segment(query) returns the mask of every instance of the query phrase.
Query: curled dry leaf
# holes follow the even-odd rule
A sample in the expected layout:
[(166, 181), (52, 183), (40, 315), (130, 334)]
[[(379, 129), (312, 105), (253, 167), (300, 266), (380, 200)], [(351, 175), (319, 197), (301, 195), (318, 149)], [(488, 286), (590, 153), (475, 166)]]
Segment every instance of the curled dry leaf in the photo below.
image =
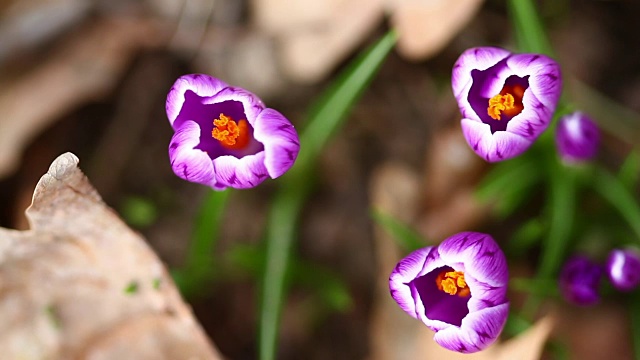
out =
[[(375, 226), (374, 239), (376, 263), (378, 267), (376, 273), (376, 282), (377, 286), (370, 334), (371, 360), (379, 360), (392, 359), (401, 360), (416, 359), (420, 342), (429, 337), (431, 331), (421, 323), (406, 315), (397, 305), (389, 294), (388, 279), (391, 271), (403, 254), (392, 237), (379, 226)], [(373, 208), (381, 211), (405, 223), (410, 223), (414, 221), (418, 213), (420, 197), (420, 182), (417, 174), (413, 173), (408, 167), (393, 163), (389, 163), (381, 166), (373, 173), (370, 194)]]
[(456, 353), (443, 348), (436, 343), (432, 338), (434, 333), (429, 330), (429, 337), (421, 339), (419, 352), (420, 356), (416, 357), (412, 357), (412, 359), (436, 359), (459, 360), (538, 360), (541, 358), (545, 344), (554, 326), (554, 318), (550, 315), (539, 320), (531, 327), (526, 331), (511, 339), (500, 343), (496, 343), (480, 353), (466, 354)]
[(111, 209), (106, 206), (77, 166), (79, 160), (72, 153), (66, 153), (57, 158), (36, 186), (32, 204), (26, 211), (31, 227), (30, 231), (17, 231), (0, 228), (0, 319), (0, 353), (6, 359), (137, 359), (216, 359), (220, 358), (185, 304), (163, 265), (141, 237), (126, 226)]
[(367, 36), (384, 17), (383, 0), (322, 0), (293, 2), (285, 0), (254, 0), (253, 5), (257, 26), (264, 31), (278, 38), (281, 48), (281, 61), (283, 70), (290, 79), (300, 82), (316, 82), (327, 76), (336, 65), (347, 57), (355, 47), (362, 43)]
[(470, 150), (463, 136), (460, 125), (446, 129), (440, 130), (438, 136), (433, 138), (426, 152), (426, 170), (423, 179), (425, 200), (426, 206), (417, 226), (422, 234), (427, 238), (436, 241), (440, 241), (453, 234), (473, 228), (489, 215), (488, 206), (480, 203), (475, 195), (475, 186), (480, 179), (487, 164)]
[(484, 0), (391, 0), (390, 4), (392, 25), (398, 33), (398, 49), (401, 54), (409, 59), (420, 60), (433, 56), (445, 47), (449, 42), (471, 19), (478, 10)]
[(456, 35), (480, 8), (482, 0), (312, 0), (292, 2), (285, 0), (252, 0), (254, 17), (257, 27), (277, 39), (280, 46), (281, 68), (290, 79), (299, 82), (317, 82), (326, 76), (358, 46), (364, 41), (383, 19), (385, 8), (390, 15), (392, 25), (398, 33), (398, 48), (401, 54), (410, 59), (418, 60), (427, 58), (436, 54)]

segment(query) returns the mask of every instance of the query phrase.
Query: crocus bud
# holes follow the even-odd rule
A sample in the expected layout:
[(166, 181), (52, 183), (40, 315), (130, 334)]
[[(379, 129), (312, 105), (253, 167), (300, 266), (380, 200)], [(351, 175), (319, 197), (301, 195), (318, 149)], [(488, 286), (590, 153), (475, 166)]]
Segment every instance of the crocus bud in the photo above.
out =
[(637, 287), (640, 283), (640, 254), (636, 251), (628, 249), (613, 249), (609, 255), (606, 264), (606, 272), (610, 281), (615, 288), (622, 291), (630, 291)]
[(599, 294), (598, 290), (603, 271), (602, 266), (583, 256), (573, 256), (565, 263), (560, 273), (559, 284), (561, 295), (569, 302), (578, 305), (584, 306), (593, 305), (599, 301)]
[(600, 140), (600, 131), (596, 124), (584, 114), (580, 112), (574, 112), (574, 113), (564, 116), (559, 120), (556, 131), (556, 145), (560, 158), (567, 163), (578, 163), (590, 160), (596, 156)]

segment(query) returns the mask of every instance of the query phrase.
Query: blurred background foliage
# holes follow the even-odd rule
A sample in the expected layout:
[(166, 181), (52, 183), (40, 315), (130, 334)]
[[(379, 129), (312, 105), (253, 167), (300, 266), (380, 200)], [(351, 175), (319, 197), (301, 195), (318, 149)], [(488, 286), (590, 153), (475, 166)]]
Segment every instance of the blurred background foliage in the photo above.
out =
[[(510, 262), (513, 313), (506, 335), (518, 334), (543, 314), (552, 313), (557, 319), (546, 357), (633, 359), (630, 316), (638, 329), (639, 295), (609, 294), (595, 309), (575, 309), (558, 298), (555, 281), (558, 268), (569, 253), (580, 250), (601, 258), (610, 248), (640, 241), (640, 211), (637, 204), (640, 157), (635, 149), (640, 141), (640, 45), (635, 26), (640, 6), (632, 1), (450, 1), (326, 0), (292, 4), (283, 0), (116, 0), (26, 0), (0, 2), (0, 200), (0, 226), (27, 229), (23, 214), (37, 180), (60, 152), (73, 151), (100, 194), (135, 229), (142, 232), (169, 267), (202, 325), (223, 354), (232, 359), (307, 359), (401, 358), (394, 345), (404, 338), (429, 341), (429, 335), (389, 303), (385, 280), (395, 263), (411, 249), (435, 243), (461, 230), (490, 232), (503, 247)], [(513, 51), (550, 53), (563, 65), (565, 95), (556, 115), (579, 109), (591, 114), (605, 132), (597, 166), (570, 169), (560, 164), (553, 151), (553, 132), (548, 130), (527, 154), (499, 165), (488, 165), (469, 150), (459, 130), (459, 113), (450, 89), (451, 65), (466, 47), (497, 45)], [(293, 121), (301, 135), (302, 153), (291, 172), (254, 190), (214, 192), (173, 176), (166, 152), (172, 132), (163, 110), (166, 93), (177, 76), (194, 72), (208, 73), (254, 92)]]

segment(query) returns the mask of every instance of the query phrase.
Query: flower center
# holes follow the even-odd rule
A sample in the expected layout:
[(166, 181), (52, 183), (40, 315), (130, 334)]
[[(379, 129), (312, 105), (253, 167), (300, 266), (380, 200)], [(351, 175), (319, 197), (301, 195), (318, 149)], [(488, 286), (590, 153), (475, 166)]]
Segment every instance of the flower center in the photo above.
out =
[(436, 277), (436, 284), (438, 289), (451, 295), (456, 295), (456, 294), (460, 297), (465, 297), (470, 295), (470, 290), (468, 287), (464, 278), (464, 272), (460, 271), (443, 271)]
[(249, 142), (250, 139), (249, 134), (249, 128), (246, 120), (239, 120), (237, 124), (232, 118), (221, 113), (218, 119), (213, 120), (214, 127), (212, 131), (212, 137), (219, 141), (222, 146), (228, 149), (237, 150), (245, 148)]
[(505, 85), (499, 94), (496, 95), (489, 99), (487, 111), (488, 115), (495, 120), (501, 120), (502, 114), (511, 117), (518, 115), (523, 109), (522, 98), (524, 94), (525, 88), (520, 85), (508, 86), (510, 85)]

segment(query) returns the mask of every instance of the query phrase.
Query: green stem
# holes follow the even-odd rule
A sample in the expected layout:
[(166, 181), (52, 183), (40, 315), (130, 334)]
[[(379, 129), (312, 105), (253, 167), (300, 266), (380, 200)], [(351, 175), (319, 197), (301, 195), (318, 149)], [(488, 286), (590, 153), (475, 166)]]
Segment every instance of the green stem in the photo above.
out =
[(595, 173), (593, 184), (595, 190), (599, 192), (612, 206), (618, 210), (620, 214), (628, 223), (637, 236), (637, 240), (640, 240), (640, 208), (633, 195), (625, 185), (620, 180), (605, 169), (598, 167)]
[(530, 0), (509, 0), (508, 3), (510, 14), (514, 27), (519, 50), (522, 52), (541, 53), (553, 56), (552, 48), (546, 36), (543, 25), (539, 17), (534, 3)]
[(544, 245), (542, 260), (539, 271), (540, 277), (544, 279), (550, 277), (556, 272), (559, 267), (565, 252), (570, 235), (574, 219), (574, 215), (576, 208), (576, 181), (574, 172), (570, 168), (566, 168), (554, 160), (555, 174), (549, 177), (550, 181), (550, 225), (549, 234)]
[(231, 190), (219, 191), (210, 190), (205, 198), (197, 216), (195, 224), (194, 232), (183, 268), (175, 271), (176, 279), (184, 296), (190, 297), (198, 293), (204, 282), (210, 280), (214, 273), (213, 264), (213, 256), (218, 237), (219, 230), (229, 196)]
[[(543, 282), (553, 277), (559, 268), (569, 242), (576, 208), (576, 175), (573, 170), (560, 164), (553, 154), (547, 154), (549, 158), (548, 163), (550, 164), (548, 177), (550, 186), (548, 208), (549, 224), (549, 233), (543, 244), (540, 266), (537, 275), (537, 281)], [(532, 293), (523, 307), (523, 316), (532, 320), (541, 302), (541, 295)]]
[(324, 146), (329, 140), (331, 136), (341, 125), (356, 101), (372, 79), (395, 43), (396, 38), (395, 33), (389, 32), (353, 63), (339, 78), (336, 84), (329, 88), (316, 107), (317, 111), (311, 117), (307, 127), (300, 137), (301, 150), (295, 165), (290, 172), (283, 177), (280, 190), (275, 196), (268, 220), (266, 238), (266, 261), (261, 293), (259, 335), (259, 359), (264, 360), (273, 360), (276, 354), (279, 323), (286, 289), (285, 276), (290, 260), (290, 254), (295, 239), (298, 219), (304, 203), (312, 187), (314, 165)]

